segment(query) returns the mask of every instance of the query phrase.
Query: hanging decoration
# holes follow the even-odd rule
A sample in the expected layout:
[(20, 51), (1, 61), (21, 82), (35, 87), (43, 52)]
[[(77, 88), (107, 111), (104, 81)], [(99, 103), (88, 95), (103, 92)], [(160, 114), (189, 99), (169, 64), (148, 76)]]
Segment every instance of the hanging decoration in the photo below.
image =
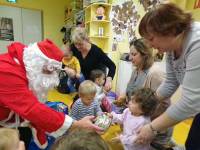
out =
[[(134, 0), (128, 0), (130, 1), (126, 1), (120, 4), (117, 4), (112, 6), (111, 19), (114, 34), (113, 35), (114, 37), (112, 38), (119, 42), (123, 40), (124, 40), (124, 33), (127, 32), (129, 40), (130, 41), (136, 39), (135, 30), (136, 30), (135, 28), (137, 25), (141, 16), (140, 15), (136, 6), (134, 3), (139, 3), (137, 2), (132, 1)], [(165, 1), (166, 0), (139, 0), (139, 2), (143, 7), (144, 7), (144, 11), (148, 11), (150, 9), (154, 7), (158, 4)]]
[(128, 33), (129, 41), (130, 41), (135, 38), (135, 33), (134, 28), (137, 24), (138, 21), (140, 17), (140, 15), (139, 15), (135, 5), (134, 5), (133, 1), (127, 1), (125, 2), (117, 5), (113, 5), (111, 15), (111, 20), (113, 28), (114, 34), (114, 39), (118, 41), (118, 42), (124, 40), (123, 35), (126, 31)]
[(164, 2), (168, 0), (139, 0), (140, 4), (142, 4), (144, 8), (145, 11), (149, 11), (147, 10), (151, 9), (156, 6), (156, 5)]

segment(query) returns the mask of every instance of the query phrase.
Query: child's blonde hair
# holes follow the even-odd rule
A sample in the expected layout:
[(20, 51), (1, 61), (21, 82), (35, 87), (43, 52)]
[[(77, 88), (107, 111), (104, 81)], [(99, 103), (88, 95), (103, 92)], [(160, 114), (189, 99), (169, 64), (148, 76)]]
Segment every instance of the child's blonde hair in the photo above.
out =
[(12, 145), (13, 145), (15, 141), (19, 140), (19, 135), (18, 131), (14, 129), (4, 128), (0, 128), (0, 150), (10, 150)]
[(86, 80), (82, 82), (79, 87), (79, 94), (82, 95), (96, 94), (96, 88), (95, 84), (91, 81), (90, 80)]
[(68, 133), (70, 134), (65, 135), (55, 142), (55, 143), (51, 148), (51, 150), (109, 150), (109, 146), (101, 136), (94, 131), (86, 129), (77, 128)]

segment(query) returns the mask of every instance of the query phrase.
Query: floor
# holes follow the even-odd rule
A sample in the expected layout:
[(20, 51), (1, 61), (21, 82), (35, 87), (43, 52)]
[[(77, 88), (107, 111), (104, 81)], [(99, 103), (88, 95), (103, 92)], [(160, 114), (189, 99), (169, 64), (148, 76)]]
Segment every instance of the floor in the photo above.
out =
[[(193, 119), (189, 119), (185, 121), (176, 125), (174, 129), (173, 138), (177, 144), (181, 144), (182, 145), (184, 144), (190, 127), (192, 120)], [(62, 94), (57, 92), (56, 90), (53, 90), (49, 92), (48, 99), (50, 101), (59, 101), (63, 102), (68, 105), (71, 104), (72, 100), (72, 97), (76, 94), (69, 94), (71, 95), (66, 94)], [(112, 126), (103, 136), (104, 139), (111, 145), (112, 149), (121, 150), (122, 148), (120, 144), (118, 143), (111, 143), (110, 140), (113, 137), (119, 132), (120, 132), (120, 128), (117, 126)]]

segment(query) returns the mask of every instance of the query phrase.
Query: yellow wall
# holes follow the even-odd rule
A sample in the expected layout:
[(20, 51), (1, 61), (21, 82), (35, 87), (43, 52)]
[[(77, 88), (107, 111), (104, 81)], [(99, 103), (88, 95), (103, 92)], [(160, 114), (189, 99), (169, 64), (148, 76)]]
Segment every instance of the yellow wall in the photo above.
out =
[(42, 10), (43, 16), (43, 26), (44, 38), (48, 38), (52, 40), (59, 46), (61, 45), (62, 41), (63, 35), (60, 31), (60, 30), (64, 24), (64, 11), (67, 6), (70, 5), (70, 0), (18, 0), (16, 4), (9, 3), (5, 0), (0, 0), (0, 5), (8, 5), (20, 7), (25, 8), (35, 9)]
[(185, 10), (192, 13), (194, 20), (200, 21), (200, 8), (196, 9), (194, 9), (194, 5), (196, 0), (170, 0)]

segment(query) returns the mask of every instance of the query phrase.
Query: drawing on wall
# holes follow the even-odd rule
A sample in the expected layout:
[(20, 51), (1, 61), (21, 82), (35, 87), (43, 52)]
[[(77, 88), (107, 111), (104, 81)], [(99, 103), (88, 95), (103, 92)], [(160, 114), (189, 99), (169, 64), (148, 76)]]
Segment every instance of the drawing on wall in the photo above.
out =
[(127, 1), (121, 4), (115, 5), (112, 6), (111, 19), (113, 27), (114, 35), (115, 33), (114, 37), (118, 42), (123, 40), (123, 35), (126, 31), (128, 33), (129, 41), (135, 39), (135, 32), (134, 28), (137, 24), (140, 17), (140, 15), (139, 15), (135, 5), (134, 5), (133, 1)]
[(161, 3), (164, 3), (166, 1), (167, 3), (168, 0), (139, 0), (140, 4), (142, 4), (144, 8), (145, 11), (147, 11), (153, 8), (157, 5)]
[[(126, 33), (127, 32), (129, 40), (130, 41), (136, 39), (135, 30), (135, 28), (137, 25), (141, 16), (140, 15), (136, 6), (135, 4), (134, 6), (134, 2), (133, 0), (129, 0), (119, 4), (116, 4), (112, 6), (111, 19), (114, 34), (113, 35), (113, 39), (116, 39), (118, 43), (119, 42), (123, 40), (124, 40), (124, 33)], [(139, 2), (143, 7), (145, 12), (146, 11), (147, 11), (159, 4), (165, 1), (166, 0), (139, 0)]]
[(10, 18), (8, 18), (0, 17), (0, 40), (10, 41), (14, 41), (13, 24), (13, 20)]

